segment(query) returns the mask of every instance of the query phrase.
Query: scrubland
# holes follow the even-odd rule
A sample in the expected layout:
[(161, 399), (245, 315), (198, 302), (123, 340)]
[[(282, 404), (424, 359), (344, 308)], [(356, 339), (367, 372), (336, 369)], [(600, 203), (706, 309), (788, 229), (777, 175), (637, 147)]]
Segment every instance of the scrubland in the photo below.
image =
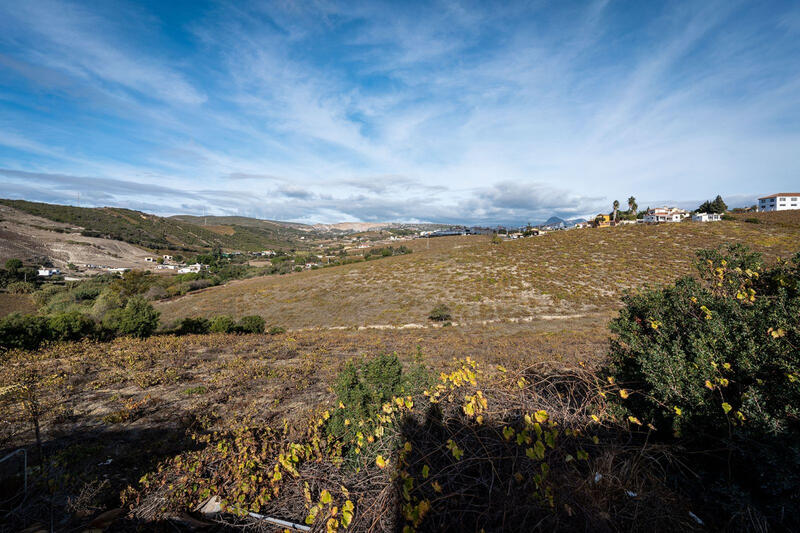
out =
[(370, 263), (360, 263), (278, 277), (256, 278), (234, 282), (157, 305), (166, 323), (188, 316), (243, 315), (260, 314), (269, 322), (293, 329), (299, 328), (426, 324), (428, 311), (437, 303), (445, 302), (453, 309), (453, 322), (470, 324), (591, 315), (609, 317), (619, 306), (622, 291), (648, 284), (661, 284), (692, 272), (695, 251), (728, 243), (745, 243), (769, 258), (791, 255), (800, 237), (800, 228), (726, 221), (712, 224), (688, 223), (574, 230), (493, 245), (487, 236), (448, 237), (410, 241), (415, 253)]
[[(2, 467), (10, 480), (0, 491), (3, 531), (37, 527), (66, 531), (90, 528), (110, 530), (276, 530), (249, 512), (309, 525), (315, 531), (563, 530), (636, 531), (791, 529), (796, 449), (782, 447), (796, 432), (798, 326), (798, 268), (785, 263), (769, 275), (750, 263), (708, 259), (709, 289), (684, 284), (669, 313), (650, 304), (680, 291), (654, 291), (623, 304), (624, 290), (666, 285), (694, 271), (697, 250), (744, 242), (772, 265), (800, 249), (800, 226), (726, 221), (719, 224), (683, 224), (578, 230), (494, 245), (485, 236), (413, 240), (414, 254), (287, 275), (237, 281), (159, 304), (163, 323), (187, 316), (258, 315), (289, 330), (278, 335), (158, 335), (151, 338), (53, 344), (33, 352), (11, 351), (1, 355), (0, 452), (25, 447), (29, 451), (32, 491), (20, 502), (21, 480), (10, 461)], [(787, 474), (763, 493), (740, 492), (741, 452), (755, 442), (747, 427), (764, 437), (762, 464), (780, 456)], [(426, 315), (439, 302), (453, 309), (453, 325), (431, 324)], [(756, 383), (776, 385), (787, 396), (754, 403)], [(381, 354), (396, 354), (403, 373), (368, 366)], [(680, 360), (685, 376), (658, 371), (659, 365)], [(766, 363), (735, 359), (738, 352), (763, 355)], [(196, 510), (211, 501), (223, 512), (207, 516)], [(646, 361), (616, 372), (607, 362)], [(614, 336), (606, 325), (616, 316)]]

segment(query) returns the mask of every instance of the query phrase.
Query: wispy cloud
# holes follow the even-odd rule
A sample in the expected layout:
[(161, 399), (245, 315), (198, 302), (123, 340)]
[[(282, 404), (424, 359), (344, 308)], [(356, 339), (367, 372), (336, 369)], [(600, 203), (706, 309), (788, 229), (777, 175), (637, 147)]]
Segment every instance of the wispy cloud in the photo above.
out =
[(404, 219), (480, 222), (522, 222), (550, 217), (588, 215), (632, 194), (644, 202), (667, 198), (686, 203), (720, 194), (743, 201), (774, 189), (790, 188), (800, 174), (800, 42), (797, 38), (798, 9), (789, 2), (642, 3), (627, 7), (603, 0), (580, 4), (441, 2), (418, 4), (383, 2), (197, 2), (187, 9), (129, 3), (33, 0), (0, 6), (0, 167), (0, 186), (10, 195), (52, 200), (80, 191), (85, 202), (145, 205), (161, 213), (202, 209), (308, 221)]

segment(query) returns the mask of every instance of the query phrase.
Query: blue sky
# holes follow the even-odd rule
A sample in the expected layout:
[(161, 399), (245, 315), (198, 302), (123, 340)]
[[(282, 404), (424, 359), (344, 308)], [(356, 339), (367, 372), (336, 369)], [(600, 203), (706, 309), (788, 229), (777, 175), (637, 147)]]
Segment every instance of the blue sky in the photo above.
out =
[(751, 204), (758, 195), (800, 188), (800, 3), (719, 1), (475, 2), (204, 2), (200, 1), (86, 2), (0, 0), (0, 196), (70, 204), (124, 206), (162, 214), (193, 213), (235, 214), (308, 222), (420, 220), (495, 224), (544, 220), (553, 214), (568, 218), (588, 215), (634, 195), (641, 207), (672, 202), (689, 208), (720, 193), (733, 205)]

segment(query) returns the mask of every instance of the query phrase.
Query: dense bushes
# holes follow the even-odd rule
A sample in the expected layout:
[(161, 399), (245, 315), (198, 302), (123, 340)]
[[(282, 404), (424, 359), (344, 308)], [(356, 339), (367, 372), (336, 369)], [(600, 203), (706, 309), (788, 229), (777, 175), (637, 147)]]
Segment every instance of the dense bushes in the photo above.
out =
[(262, 317), (255, 315), (242, 317), (236, 327), (238, 332), (245, 333), (264, 333), (265, 325), (265, 321)]
[(137, 296), (129, 299), (124, 308), (114, 310), (108, 313), (103, 321), (103, 325), (109, 329), (116, 332), (121, 335), (128, 335), (143, 338), (149, 336), (158, 328), (160, 312), (156, 311), (143, 297)]
[[(196, 317), (184, 318), (176, 323), (171, 332), (179, 335), (186, 334), (225, 333), (264, 333), (266, 324), (263, 318), (255, 315), (243, 317), (238, 323), (230, 316), (226, 315), (220, 315), (210, 320), (200, 317)], [(275, 334), (286, 332), (284, 328), (273, 326), (268, 333)]]
[(233, 333), (236, 327), (236, 323), (234, 319), (230, 316), (226, 315), (221, 315), (214, 318), (211, 322), (210, 327), (210, 331), (213, 333)]
[(738, 244), (723, 251), (700, 252), (700, 281), (685, 277), (669, 287), (626, 295), (624, 308), (611, 325), (614, 338), (606, 377), (620, 386), (618, 406), (635, 423), (652, 424), (664, 439), (680, 438), (695, 450), (723, 449), (725, 453), (705, 453), (700, 468), (736, 487), (725, 491), (725, 496), (734, 499), (730, 505), (735, 508), (745, 500), (760, 500), (765, 514), (778, 513), (788, 498), (797, 498), (796, 489), (800, 483), (800, 256), (762, 270), (760, 257)]

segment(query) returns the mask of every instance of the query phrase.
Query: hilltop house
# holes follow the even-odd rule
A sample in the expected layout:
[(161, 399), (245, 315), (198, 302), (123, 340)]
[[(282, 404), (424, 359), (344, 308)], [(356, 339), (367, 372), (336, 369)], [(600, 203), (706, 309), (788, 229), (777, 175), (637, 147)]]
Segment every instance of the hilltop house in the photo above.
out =
[(59, 275), (61, 270), (57, 269), (43, 268), (45, 269), (38, 269), (38, 276), (43, 277), (49, 277), (55, 275)]
[(758, 199), (758, 211), (763, 212), (787, 210), (795, 210), (800, 209), (800, 192), (793, 193), (778, 193), (763, 197)]
[(717, 213), (693, 213), (692, 216), (692, 222), (707, 222), (722, 221), (722, 215)]
[(595, 227), (607, 227), (611, 225), (611, 215), (607, 214), (598, 214), (595, 218), (593, 222)]
[(661, 207), (648, 210), (643, 219), (645, 223), (681, 222), (681, 221), (689, 216), (689, 212), (675, 207)]

